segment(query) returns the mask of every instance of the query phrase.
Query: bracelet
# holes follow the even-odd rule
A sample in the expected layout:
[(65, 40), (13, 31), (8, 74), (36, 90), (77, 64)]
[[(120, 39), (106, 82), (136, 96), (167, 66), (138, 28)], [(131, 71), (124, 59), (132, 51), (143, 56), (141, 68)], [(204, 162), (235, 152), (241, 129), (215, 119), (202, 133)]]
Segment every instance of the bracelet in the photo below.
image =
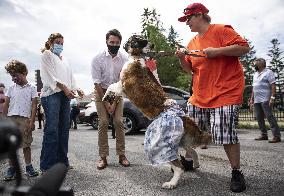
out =
[(274, 100), (276, 98), (274, 96), (270, 96), (272, 97), (270, 98)]

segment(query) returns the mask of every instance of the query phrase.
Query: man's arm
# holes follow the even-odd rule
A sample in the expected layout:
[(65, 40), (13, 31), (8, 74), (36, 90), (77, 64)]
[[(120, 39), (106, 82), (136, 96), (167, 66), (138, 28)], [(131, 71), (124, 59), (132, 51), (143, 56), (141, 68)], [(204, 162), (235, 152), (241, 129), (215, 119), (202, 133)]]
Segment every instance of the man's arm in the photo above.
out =
[(32, 105), (31, 114), (30, 121), (34, 123), (35, 121), (36, 114), (37, 108), (37, 98), (33, 98), (32, 101)]
[(97, 92), (99, 96), (99, 97), (101, 101), (104, 95), (104, 92), (102, 86), (101, 88), (101, 84), (95, 83), (94, 86), (95, 84), (95, 89)]
[[(99, 84), (95, 83), (95, 89), (97, 92), (100, 100), (102, 100), (104, 96), (104, 92), (102, 86), (101, 88), (101, 84)], [(104, 106), (109, 114), (111, 114), (111, 110), (113, 110), (109, 102), (104, 101), (104, 103), (103, 101)]]
[(251, 49), (247, 46), (243, 46), (235, 44), (233, 45), (217, 48), (210, 47), (203, 50), (207, 57), (210, 58), (216, 57), (219, 56), (241, 56), (249, 52), (250, 50)]
[(32, 104), (31, 115), (29, 125), (29, 130), (34, 130), (34, 126), (36, 114), (37, 108), (37, 98), (35, 97), (36, 98), (32, 98)]
[(6, 116), (7, 116), (9, 106), (10, 100), (10, 98), (6, 96), (5, 97), (5, 101), (3, 107), (3, 115)]
[(269, 106), (272, 106), (275, 100), (276, 88), (276, 87), (275, 83), (272, 83), (271, 86), (271, 95), (269, 103)]

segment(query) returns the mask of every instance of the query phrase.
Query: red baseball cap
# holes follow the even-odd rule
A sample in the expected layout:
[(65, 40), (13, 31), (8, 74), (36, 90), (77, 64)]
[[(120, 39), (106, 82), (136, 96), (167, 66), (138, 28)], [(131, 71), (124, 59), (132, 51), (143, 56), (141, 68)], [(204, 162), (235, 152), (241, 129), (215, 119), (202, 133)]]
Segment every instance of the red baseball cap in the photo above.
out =
[(184, 10), (184, 16), (183, 16), (179, 18), (178, 17), (178, 21), (182, 22), (186, 22), (187, 20), (187, 16), (189, 16), (193, 14), (197, 14), (200, 13), (205, 14), (206, 12), (206, 15), (209, 11), (203, 4), (199, 3), (195, 3), (188, 5)]

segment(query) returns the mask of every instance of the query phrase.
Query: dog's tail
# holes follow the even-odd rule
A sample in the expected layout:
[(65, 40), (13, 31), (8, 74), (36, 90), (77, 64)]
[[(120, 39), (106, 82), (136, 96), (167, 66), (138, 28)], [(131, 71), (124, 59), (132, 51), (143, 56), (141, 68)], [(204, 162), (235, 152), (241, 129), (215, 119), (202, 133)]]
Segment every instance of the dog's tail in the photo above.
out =
[(209, 133), (205, 131), (201, 131), (194, 121), (190, 117), (186, 116), (182, 116), (181, 119), (183, 120), (184, 132), (185, 132), (183, 138), (182, 145), (189, 145), (192, 147), (196, 147), (202, 145), (206, 145), (210, 143), (212, 139), (212, 135)]

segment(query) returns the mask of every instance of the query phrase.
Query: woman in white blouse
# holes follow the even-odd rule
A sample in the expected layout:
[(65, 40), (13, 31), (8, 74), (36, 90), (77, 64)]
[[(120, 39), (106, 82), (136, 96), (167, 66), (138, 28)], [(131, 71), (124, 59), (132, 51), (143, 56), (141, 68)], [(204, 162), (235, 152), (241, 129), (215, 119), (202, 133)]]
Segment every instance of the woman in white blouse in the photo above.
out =
[(42, 50), (41, 65), (41, 77), (43, 84), (41, 95), (41, 101), (44, 111), (46, 119), (40, 159), (40, 165), (41, 171), (45, 172), (47, 170), (55, 164), (59, 162), (63, 163), (69, 168), (69, 163), (67, 155), (68, 151), (68, 145), (70, 122), (70, 99), (75, 98), (75, 91), (77, 91), (79, 96), (83, 96), (83, 92), (79, 89), (76, 86), (72, 71), (68, 63), (62, 54), (64, 41), (63, 36), (59, 33), (54, 33), (49, 36), (48, 40), (45, 44), (45, 48)]

